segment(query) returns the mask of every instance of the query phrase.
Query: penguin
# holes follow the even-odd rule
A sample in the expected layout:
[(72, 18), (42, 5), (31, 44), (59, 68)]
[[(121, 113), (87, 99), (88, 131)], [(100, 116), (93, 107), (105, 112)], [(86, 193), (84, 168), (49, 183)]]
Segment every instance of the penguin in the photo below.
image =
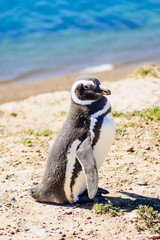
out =
[(30, 189), (31, 196), (38, 202), (47, 202), (59, 204), (73, 203), (78, 202), (83, 192), (87, 192), (89, 199), (93, 199), (97, 193), (98, 187), (98, 171), (106, 157), (111, 147), (115, 133), (115, 126), (113, 117), (111, 111), (111, 104), (105, 95), (110, 95), (111, 91), (102, 86), (100, 82), (96, 77), (90, 76), (81, 76), (73, 83), (71, 90), (71, 100), (70, 109), (65, 122), (54, 143), (50, 151), (43, 177), (40, 183)]

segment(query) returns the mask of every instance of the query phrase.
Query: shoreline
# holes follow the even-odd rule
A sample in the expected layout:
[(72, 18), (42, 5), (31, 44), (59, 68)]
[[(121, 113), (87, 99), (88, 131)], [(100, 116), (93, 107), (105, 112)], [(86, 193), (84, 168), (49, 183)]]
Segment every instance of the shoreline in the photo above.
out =
[(115, 82), (126, 78), (131, 74), (132, 74), (135, 68), (131, 67), (118, 69), (109, 70), (111, 71), (96, 72), (92, 73), (92, 72), (86, 74), (80, 73), (72, 73), (59, 77), (30, 82), (18, 83), (20, 82), (5, 83), (1, 83), (0, 86), (0, 104), (7, 103), (7, 102), (23, 100), (31, 96), (33, 96), (44, 93), (51, 92), (59, 91), (63, 91), (65, 90), (70, 91), (72, 85), (76, 78), (81, 75), (93, 75), (100, 79), (100, 81)]

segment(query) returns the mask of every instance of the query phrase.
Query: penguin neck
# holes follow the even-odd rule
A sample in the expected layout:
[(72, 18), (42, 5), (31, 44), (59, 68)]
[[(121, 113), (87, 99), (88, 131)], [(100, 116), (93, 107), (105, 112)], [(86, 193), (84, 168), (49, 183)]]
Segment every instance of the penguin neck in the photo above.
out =
[(104, 110), (105, 111), (106, 106), (107, 108), (110, 107), (107, 103), (109, 103), (110, 106), (110, 104), (108, 100), (105, 96), (102, 96), (101, 99), (100, 99), (97, 101), (88, 106), (89, 110), (89, 115), (93, 115), (100, 111)]
[[(75, 127), (76, 131), (79, 131), (79, 133), (76, 132), (75, 134), (79, 134), (80, 138), (80, 139), (84, 139), (88, 133), (87, 132), (91, 133), (93, 128), (94, 128), (95, 124), (99, 117), (103, 117), (102, 118), (108, 114), (111, 110), (111, 106), (108, 100), (104, 95), (101, 99), (96, 102), (95, 102), (90, 105), (82, 105), (76, 104), (72, 99), (71, 102), (70, 109), (65, 123), (65, 127), (71, 129)], [(94, 120), (97, 119), (96, 121)]]
[(69, 118), (72, 122), (79, 123), (77, 122), (81, 123), (80, 122), (84, 124), (84, 122), (88, 122), (89, 121), (89, 117), (90, 113), (89, 110), (88, 105), (84, 105), (76, 104), (71, 98), (70, 110), (68, 114), (68, 120)]
[(102, 96), (102, 98), (94, 102), (93, 101), (90, 105), (86, 104), (88, 105), (82, 105), (75, 103), (71, 98), (71, 103), (69, 115), (73, 117), (73, 116), (78, 118), (82, 116), (85, 117), (90, 116), (98, 112), (99, 111), (103, 110), (105, 108), (111, 108), (110, 104), (108, 100), (105, 96)]

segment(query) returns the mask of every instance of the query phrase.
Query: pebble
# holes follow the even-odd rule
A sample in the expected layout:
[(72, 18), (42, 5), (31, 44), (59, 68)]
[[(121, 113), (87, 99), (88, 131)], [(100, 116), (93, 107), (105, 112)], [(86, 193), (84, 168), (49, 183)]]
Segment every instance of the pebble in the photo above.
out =
[(27, 232), (31, 229), (29, 228), (26, 228), (22, 229), (22, 231)]
[(135, 148), (131, 147), (127, 149), (127, 152), (134, 152), (134, 149)]
[(137, 183), (138, 185), (145, 186), (147, 185), (147, 182), (143, 180), (138, 180)]
[(150, 150), (150, 146), (149, 146), (144, 149), (146, 150)]
[(156, 239), (154, 240), (160, 239), (160, 235), (156, 235), (158, 236), (152, 236), (148, 238), (150, 239)]
[(13, 113), (12, 111), (11, 116), (16, 117), (18, 114), (14, 112)]
[(72, 211), (70, 209), (66, 209), (65, 211), (64, 209), (64, 213), (68, 215), (72, 214)]

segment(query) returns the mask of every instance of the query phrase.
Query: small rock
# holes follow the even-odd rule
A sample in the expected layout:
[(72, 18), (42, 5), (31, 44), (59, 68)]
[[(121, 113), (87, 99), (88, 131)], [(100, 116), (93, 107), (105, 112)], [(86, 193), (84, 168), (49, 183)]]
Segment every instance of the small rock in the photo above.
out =
[(138, 180), (137, 183), (138, 185), (145, 186), (147, 185), (147, 182), (143, 180)]
[(144, 149), (146, 150), (150, 150), (150, 146), (149, 146)]
[(153, 240), (160, 239), (160, 235), (156, 235), (158, 236), (152, 236), (148, 238), (151, 239), (155, 239)]
[(148, 121), (144, 121), (146, 122), (144, 123), (148, 125), (150, 123)]
[(72, 211), (69, 209), (67, 209), (63, 212), (68, 215), (72, 214)]
[(127, 152), (134, 152), (134, 149), (135, 148), (131, 147), (127, 149)]
[(11, 116), (16, 117), (18, 114), (14, 112), (13, 113), (12, 111)]
[(14, 196), (12, 199), (13, 202), (16, 202), (16, 200)]
[(9, 207), (13, 206), (12, 205), (11, 203), (8, 203), (4, 206)]
[(28, 144), (28, 147), (33, 147), (33, 144)]
[(25, 228), (21, 231), (27, 232), (31, 229), (29, 228)]
[(40, 153), (42, 152), (38, 149), (37, 151), (36, 149), (36, 153)]
[(31, 184), (36, 185), (39, 183), (35, 181)]

